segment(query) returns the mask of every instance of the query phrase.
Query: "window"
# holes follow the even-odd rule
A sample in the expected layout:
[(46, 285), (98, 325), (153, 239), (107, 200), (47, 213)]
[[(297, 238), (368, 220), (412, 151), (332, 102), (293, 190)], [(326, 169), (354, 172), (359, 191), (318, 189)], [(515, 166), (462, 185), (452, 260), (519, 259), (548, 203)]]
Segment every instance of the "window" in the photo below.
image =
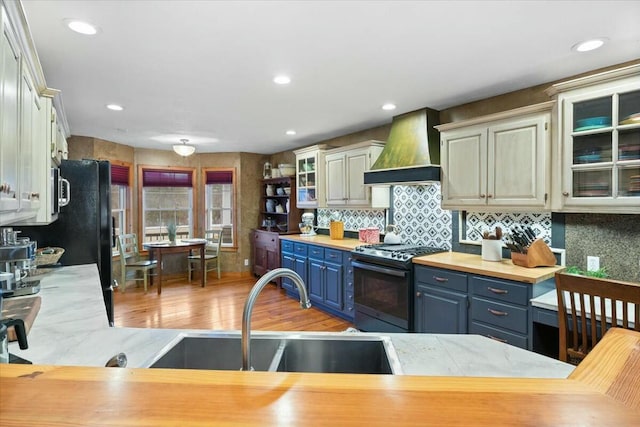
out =
[(187, 238), (193, 234), (193, 170), (189, 170), (173, 168), (169, 169), (154, 169), (142, 167), (142, 225), (141, 229), (142, 241), (168, 240), (167, 225), (173, 222), (176, 226), (177, 232), (177, 238)]
[(128, 218), (129, 206), (130, 168), (128, 165), (111, 164), (111, 188), (110, 192), (111, 206), (111, 210), (113, 221), (114, 235), (126, 234), (129, 230)]
[(229, 247), (235, 246), (235, 189), (235, 169), (207, 169), (203, 170), (205, 185), (205, 229), (218, 228), (223, 228), (222, 246)]

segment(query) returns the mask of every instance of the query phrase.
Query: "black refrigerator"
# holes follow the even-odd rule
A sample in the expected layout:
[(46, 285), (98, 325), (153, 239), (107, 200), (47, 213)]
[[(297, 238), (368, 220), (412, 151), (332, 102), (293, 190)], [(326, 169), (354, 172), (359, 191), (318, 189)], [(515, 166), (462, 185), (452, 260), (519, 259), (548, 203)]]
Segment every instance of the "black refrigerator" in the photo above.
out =
[(57, 220), (50, 224), (42, 226), (14, 227), (14, 230), (21, 230), (21, 235), (37, 241), (38, 247), (63, 247), (65, 251), (58, 263), (64, 266), (96, 263), (98, 267), (107, 317), (110, 325), (114, 325), (114, 311), (112, 277), (112, 251), (114, 240), (110, 200), (111, 168), (109, 161), (83, 160), (62, 160), (60, 167), (60, 176), (70, 182), (70, 201), (68, 205), (61, 207)]

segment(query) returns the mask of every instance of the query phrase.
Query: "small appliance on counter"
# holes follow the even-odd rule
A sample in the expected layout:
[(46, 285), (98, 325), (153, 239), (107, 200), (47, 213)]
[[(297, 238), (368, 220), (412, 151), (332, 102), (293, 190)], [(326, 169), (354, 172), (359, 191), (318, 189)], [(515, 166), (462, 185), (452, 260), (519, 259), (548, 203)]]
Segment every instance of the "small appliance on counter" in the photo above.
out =
[(301, 236), (315, 236), (316, 234), (314, 226), (315, 215), (312, 213), (307, 212), (307, 213), (302, 214), (301, 221), (302, 221), (299, 225), (301, 233)]
[(19, 232), (7, 227), (2, 229), (1, 233), (0, 248), (0, 286), (3, 292), (4, 297), (14, 297), (34, 294), (40, 291), (40, 280), (32, 278), (35, 267), (34, 263), (37, 244), (36, 242), (24, 237), (17, 238)]
[[(28, 348), (25, 325), (22, 319), (0, 319), (0, 363), (31, 363), (23, 359), (21, 359), (9, 354), (8, 349), (8, 328), (13, 326), (20, 349), (24, 350)], [(0, 290), (0, 313), (2, 313), (3, 299), (6, 295), (6, 291)]]

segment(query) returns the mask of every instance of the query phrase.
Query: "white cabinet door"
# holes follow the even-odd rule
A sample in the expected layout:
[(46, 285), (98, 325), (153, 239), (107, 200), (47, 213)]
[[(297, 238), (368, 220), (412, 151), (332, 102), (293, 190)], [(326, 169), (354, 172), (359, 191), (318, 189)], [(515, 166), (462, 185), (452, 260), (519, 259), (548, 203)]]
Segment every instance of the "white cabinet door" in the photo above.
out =
[(437, 126), (441, 130), (442, 196), (442, 207), (446, 209), (476, 209), (485, 211), (506, 210), (512, 211), (527, 210), (540, 210), (549, 208), (550, 174), (550, 110), (553, 102), (550, 102), (461, 122)]
[(344, 205), (347, 199), (346, 184), (346, 170), (347, 168), (346, 157), (343, 153), (326, 156), (326, 169), (327, 183), (326, 188), (327, 202), (327, 206)]
[(547, 200), (547, 193), (546, 188), (548, 141), (546, 134), (550, 120), (550, 115), (545, 114), (488, 127), (487, 186), (487, 205), (493, 205), (522, 207), (527, 206), (544, 208)]
[(15, 211), (19, 209), (19, 199), (15, 192), (18, 191), (19, 173), (18, 159), (19, 155), (19, 126), (20, 122), (19, 111), (20, 64), (21, 56), (16, 41), (4, 10), (2, 9), (1, 27), (2, 31), (0, 45), (0, 175), (0, 211)]
[(442, 150), (441, 154), (442, 162), (441, 168), (442, 176), (442, 207), (448, 209), (469, 206), (485, 205), (486, 201), (487, 175), (486, 171), (487, 165), (487, 126), (477, 126), (469, 128), (442, 134), (441, 145)]
[(347, 173), (345, 186), (347, 190), (347, 204), (353, 206), (364, 206), (370, 204), (370, 189), (364, 185), (364, 172), (369, 170), (370, 166), (370, 151), (366, 149), (364, 150), (357, 150), (347, 153), (346, 157)]

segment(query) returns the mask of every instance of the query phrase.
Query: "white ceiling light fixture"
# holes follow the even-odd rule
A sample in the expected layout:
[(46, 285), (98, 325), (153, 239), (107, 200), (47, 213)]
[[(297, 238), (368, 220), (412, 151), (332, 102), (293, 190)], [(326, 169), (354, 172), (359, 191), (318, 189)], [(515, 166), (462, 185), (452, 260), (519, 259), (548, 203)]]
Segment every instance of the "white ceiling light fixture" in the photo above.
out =
[(578, 52), (586, 52), (594, 50), (599, 48), (603, 46), (606, 40), (605, 38), (598, 38), (596, 39), (592, 39), (580, 42), (576, 44), (571, 49)]
[(124, 109), (125, 108), (120, 105), (116, 104), (110, 104), (106, 105), (106, 108), (113, 111), (123, 111)]
[(386, 103), (382, 105), (382, 109), (386, 111), (391, 111), (396, 109), (396, 105), (392, 103)]
[(285, 85), (290, 83), (291, 82), (291, 78), (289, 76), (285, 75), (279, 75), (275, 77), (274, 76), (273, 82), (279, 85)]
[(182, 144), (177, 144), (173, 146), (174, 153), (175, 152), (181, 156), (186, 157), (192, 155), (195, 151), (195, 147), (191, 145), (187, 145), (188, 139), (180, 139), (180, 140)]
[(286, 135), (292, 135), (290, 136), (296, 135), (296, 131), (294, 130), (287, 130), (286, 133)]
[(94, 35), (98, 33), (99, 29), (98, 27), (94, 25), (87, 22), (82, 21), (73, 19), (67, 19), (63, 21), (67, 27), (73, 31), (85, 35)]

